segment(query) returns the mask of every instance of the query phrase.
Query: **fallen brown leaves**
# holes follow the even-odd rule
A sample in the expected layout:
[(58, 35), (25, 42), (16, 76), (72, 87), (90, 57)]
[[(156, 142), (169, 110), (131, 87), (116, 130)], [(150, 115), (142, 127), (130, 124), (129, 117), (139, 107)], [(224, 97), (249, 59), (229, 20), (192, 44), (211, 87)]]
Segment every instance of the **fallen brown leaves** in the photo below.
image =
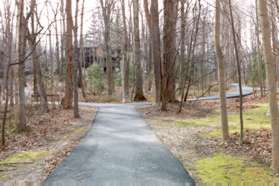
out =
[(271, 154), (272, 150), (271, 135), (271, 130), (269, 129), (260, 129), (256, 130), (247, 130), (245, 131), (245, 135), (244, 144), (240, 145), (239, 140), (239, 133), (234, 133), (231, 137), (231, 139), (229, 143), (223, 145), (225, 151), (230, 152), (236, 154), (244, 154), (249, 157), (253, 159), (257, 160), (268, 165), (272, 164), (271, 163)]
[[(81, 137), (83, 137), (89, 129), (91, 125), (96, 111), (95, 108), (84, 108), (80, 108), (81, 118), (79, 119), (73, 119), (73, 110), (64, 110), (59, 108), (51, 109), (49, 113), (43, 114), (41, 115), (36, 109), (32, 110), (28, 110), (29, 115), (28, 120), (28, 129), (26, 132), (19, 134), (13, 131), (14, 126), (11, 124), (8, 129), (9, 133), (7, 136), (7, 144), (0, 152), (0, 160), (1, 160), (15, 153), (23, 151), (30, 151), (43, 150), (51, 152), (49, 156), (45, 158), (41, 163), (35, 162), (31, 165), (25, 166), (16, 166), (15, 169), (5, 173), (8, 180), (12, 177), (13, 179), (18, 178), (24, 178), (31, 176), (33, 181), (34, 174), (38, 180), (41, 181), (69, 154), (79, 141)], [(39, 173), (39, 175), (32, 172), (31, 169)]]

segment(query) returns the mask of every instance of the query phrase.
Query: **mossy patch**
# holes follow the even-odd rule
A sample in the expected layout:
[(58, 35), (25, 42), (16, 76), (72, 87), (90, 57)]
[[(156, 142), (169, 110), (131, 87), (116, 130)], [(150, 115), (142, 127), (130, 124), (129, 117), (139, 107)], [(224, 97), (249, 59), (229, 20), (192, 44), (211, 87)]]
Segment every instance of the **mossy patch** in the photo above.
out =
[(229, 155), (223, 154), (216, 154), (215, 156), (195, 161), (195, 171), (197, 176), (203, 184), (214, 185), (214, 184), (229, 185), (266, 185), (273, 182), (278, 181), (278, 178), (272, 176), (272, 172), (268, 169), (256, 163), (249, 163), (243, 159), (238, 157), (234, 157)]
[(48, 151), (23, 151), (25, 152), (20, 152), (12, 155), (3, 160), (0, 161), (0, 166), (12, 164), (18, 164), (31, 163), (35, 161), (43, 158), (48, 156), (51, 153)]

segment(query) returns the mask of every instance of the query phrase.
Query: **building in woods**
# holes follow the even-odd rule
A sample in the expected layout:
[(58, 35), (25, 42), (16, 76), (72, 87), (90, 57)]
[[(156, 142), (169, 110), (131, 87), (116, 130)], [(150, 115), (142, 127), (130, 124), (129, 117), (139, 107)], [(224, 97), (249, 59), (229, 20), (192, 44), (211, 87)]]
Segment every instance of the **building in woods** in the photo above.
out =
[[(88, 45), (84, 47), (84, 63), (82, 66), (85, 68), (87, 68), (94, 64), (96, 64), (101, 65), (104, 70), (105, 73), (106, 69), (106, 53), (103, 45), (93, 46), (88, 46)], [(116, 70), (120, 69), (121, 53), (121, 49), (112, 49), (112, 62), (114, 70)]]

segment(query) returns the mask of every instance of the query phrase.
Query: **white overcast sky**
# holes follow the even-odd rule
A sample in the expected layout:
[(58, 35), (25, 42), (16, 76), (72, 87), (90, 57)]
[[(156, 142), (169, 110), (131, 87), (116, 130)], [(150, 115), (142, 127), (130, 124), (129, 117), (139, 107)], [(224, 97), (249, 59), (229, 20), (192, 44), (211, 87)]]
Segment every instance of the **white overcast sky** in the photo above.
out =
[[(99, 7), (99, 0), (85, 0), (85, 4), (84, 23), (84, 33), (86, 33), (89, 29), (92, 24), (92, 20), (93, 10), (96, 10), (97, 7)], [(249, 15), (249, 9), (250, 5), (254, 3), (254, 0), (233, 0), (234, 3), (238, 3), (240, 5), (238, 6), (243, 14), (243, 20), (245, 23), (245, 16), (247, 19), (247, 15)], [(44, 5), (46, 0), (37, 0), (39, 12), (41, 10), (43, 10), (44, 14), (45, 15), (41, 17), (41, 21), (42, 23), (46, 28), (48, 25), (48, 20), (45, 5)], [(202, 0), (200, 1), (204, 4), (208, 4), (210, 7), (214, 8), (214, 6), (215, 0)], [(61, 1), (59, 0), (47, 0), (55, 7), (58, 1), (59, 2)], [(0, 8), (3, 13), (3, 5), (6, 0), (0, 0)], [(75, 4), (76, 0), (72, 0), (73, 4), (72, 8), (73, 10), (73, 14), (74, 16), (74, 12)], [(159, 0), (160, 7), (162, 8), (163, 0)], [(51, 11), (49, 11), (50, 13), (50, 20), (52, 20), (53, 16)], [(8, 0), (13, 3), (16, 1), (14, 0)], [(30, 2), (28, 1), (30, 0), (25, 0), (26, 3)], [(144, 0), (140, 0), (141, 4)], [(128, 0), (127, 1), (126, 5), (127, 3), (128, 5)], [(115, 1), (119, 1), (121, 0), (117, 0)], [(80, 14), (79, 12), (79, 16), (80, 18)]]

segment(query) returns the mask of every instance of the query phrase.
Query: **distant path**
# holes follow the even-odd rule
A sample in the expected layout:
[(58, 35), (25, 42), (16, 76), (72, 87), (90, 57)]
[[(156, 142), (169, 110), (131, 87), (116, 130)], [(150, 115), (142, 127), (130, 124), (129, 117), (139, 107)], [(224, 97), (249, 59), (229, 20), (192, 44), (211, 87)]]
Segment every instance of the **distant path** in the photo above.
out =
[(48, 178), (43, 185), (61, 185), (70, 186), (74, 185), (103, 186), (183, 186), (194, 185), (194, 181), (185, 170), (181, 164), (170, 152), (164, 145), (162, 145), (140, 115), (135, 110), (135, 105), (131, 104), (97, 104), (98, 110), (95, 122), (88, 134), (77, 147)]
[[(240, 93), (238, 87), (239, 85), (236, 83), (230, 85), (231, 87), (235, 87), (237, 90), (236, 92), (232, 92), (226, 93), (226, 98), (230, 99), (231, 98), (238, 98), (240, 97)], [(205, 96), (207, 97), (202, 97), (194, 99), (191, 99), (191, 101), (195, 101), (212, 100), (217, 100), (221, 98), (218, 96)], [(253, 88), (247, 86), (243, 86), (242, 88), (243, 92), (243, 97), (249, 96), (253, 94)]]

